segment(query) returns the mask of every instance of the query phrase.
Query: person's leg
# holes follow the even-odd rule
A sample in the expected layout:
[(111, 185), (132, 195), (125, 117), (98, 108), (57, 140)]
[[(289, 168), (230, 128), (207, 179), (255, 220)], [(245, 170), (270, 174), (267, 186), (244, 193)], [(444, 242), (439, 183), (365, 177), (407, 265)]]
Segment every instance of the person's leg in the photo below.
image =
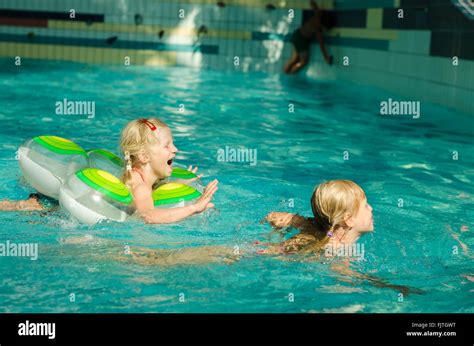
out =
[(303, 51), (305, 52), (300, 52), (299, 57), (300, 58), (298, 62), (292, 66), (289, 72), (290, 74), (294, 74), (298, 72), (302, 69), (308, 64), (309, 58), (309, 51)]
[(0, 201), (0, 210), (7, 211), (21, 210), (22, 211), (41, 211), (45, 209), (40, 203), (36, 194), (31, 194), (29, 198), (25, 200), (13, 201), (8, 200)]
[[(87, 256), (96, 260), (114, 260), (131, 264), (145, 265), (150, 266), (164, 266), (187, 265), (217, 263), (225, 263), (230, 264), (240, 259), (242, 255), (233, 248), (225, 246), (200, 246), (175, 249), (155, 249), (133, 245), (129, 246), (119, 241), (105, 238), (101, 238), (86, 234), (83, 236), (71, 236), (61, 239), (61, 244), (68, 246), (75, 245), (79, 247), (94, 244), (93, 251)], [(86, 248), (81, 251), (84, 252)]]
[(333, 57), (329, 55), (329, 54), (324, 44), (324, 41), (322, 35), (321, 28), (318, 28), (317, 33), (316, 31), (316, 36), (319, 43), (321, 52), (327, 64), (332, 65), (333, 59)]
[(131, 247), (128, 255), (123, 253), (116, 256), (114, 258), (119, 261), (135, 264), (146, 265), (168, 266), (185, 265), (193, 265), (215, 263), (225, 263), (230, 264), (240, 259), (240, 254), (235, 252), (233, 248), (222, 246), (201, 246), (197, 247), (190, 247), (178, 249), (153, 249), (141, 247)]
[(297, 63), (299, 59), (299, 56), (297, 52), (293, 46), (292, 55), (288, 61), (286, 63), (284, 67), (284, 72), (288, 74), (290, 71), (293, 65)]

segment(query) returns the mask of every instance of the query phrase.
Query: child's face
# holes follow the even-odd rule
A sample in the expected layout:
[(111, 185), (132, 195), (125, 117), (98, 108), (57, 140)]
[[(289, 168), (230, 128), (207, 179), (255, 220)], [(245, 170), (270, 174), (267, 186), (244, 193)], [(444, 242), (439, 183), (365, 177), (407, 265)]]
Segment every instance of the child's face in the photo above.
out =
[(353, 228), (360, 232), (366, 232), (373, 231), (374, 228), (373, 223), (372, 207), (368, 203), (365, 197), (361, 202), (357, 214), (353, 217), (353, 221), (354, 225)]
[(160, 128), (152, 134), (159, 139), (159, 142), (152, 145), (149, 148), (150, 161), (149, 162), (154, 173), (161, 179), (165, 178), (170, 176), (172, 172), (172, 163), (175, 156), (178, 150), (173, 143), (173, 138), (170, 129), (168, 127)]

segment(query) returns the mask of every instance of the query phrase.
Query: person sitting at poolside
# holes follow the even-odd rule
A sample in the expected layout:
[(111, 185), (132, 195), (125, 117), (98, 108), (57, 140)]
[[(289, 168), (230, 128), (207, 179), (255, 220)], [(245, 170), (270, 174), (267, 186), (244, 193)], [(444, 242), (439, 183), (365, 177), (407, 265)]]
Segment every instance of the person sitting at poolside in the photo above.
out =
[(331, 65), (334, 57), (329, 55), (323, 41), (321, 19), (322, 13), (315, 1), (311, 0), (310, 3), (315, 14), (310, 19), (299, 28), (293, 32), (291, 40), (293, 47), (292, 55), (284, 67), (284, 72), (288, 74), (294, 74), (301, 70), (308, 64), (310, 56), (310, 47), (312, 38), (315, 34), (319, 43), (321, 51), (326, 62)]

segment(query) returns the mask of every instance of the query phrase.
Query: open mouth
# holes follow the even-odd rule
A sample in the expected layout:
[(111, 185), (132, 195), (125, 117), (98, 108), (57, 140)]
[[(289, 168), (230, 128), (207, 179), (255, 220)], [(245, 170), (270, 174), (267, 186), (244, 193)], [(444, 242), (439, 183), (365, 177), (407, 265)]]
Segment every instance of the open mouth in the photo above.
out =
[(172, 165), (173, 159), (169, 159), (167, 162), (167, 163), (170, 167)]

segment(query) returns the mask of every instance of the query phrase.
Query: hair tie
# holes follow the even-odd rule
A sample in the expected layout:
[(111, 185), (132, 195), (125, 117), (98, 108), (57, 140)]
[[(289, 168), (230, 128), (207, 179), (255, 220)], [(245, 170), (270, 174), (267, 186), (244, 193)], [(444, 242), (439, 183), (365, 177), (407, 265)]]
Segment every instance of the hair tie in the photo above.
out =
[(328, 237), (331, 237), (335, 234), (331, 231), (328, 231), (327, 234)]
[(149, 127), (152, 131), (155, 131), (157, 129), (155, 125), (146, 119), (141, 119), (139, 120), (142, 124), (143, 123)]

